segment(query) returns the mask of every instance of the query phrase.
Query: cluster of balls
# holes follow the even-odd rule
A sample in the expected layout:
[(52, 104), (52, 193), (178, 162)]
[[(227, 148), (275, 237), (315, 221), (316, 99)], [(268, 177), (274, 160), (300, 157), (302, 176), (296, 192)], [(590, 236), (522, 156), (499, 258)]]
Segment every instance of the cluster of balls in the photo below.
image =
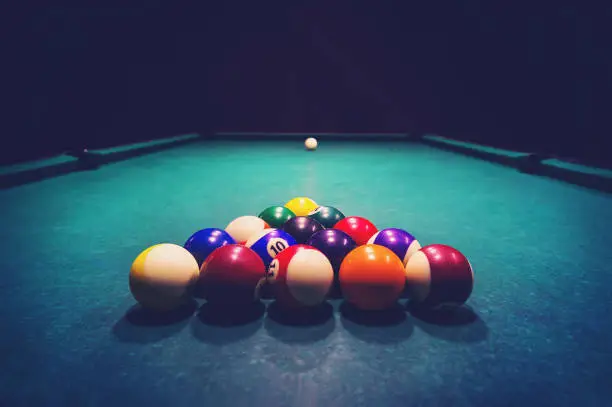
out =
[(368, 311), (383, 310), (394, 306), (405, 289), (412, 303), (425, 308), (456, 307), (464, 303), (471, 295), (474, 277), (471, 265), (465, 256), (453, 247), (436, 243), (422, 247), (415, 237), (403, 229), (391, 228), (379, 230), (370, 220), (357, 216), (346, 216), (337, 208), (319, 205), (309, 198), (300, 197), (289, 200), (284, 206), (271, 206), (256, 216), (241, 216), (230, 222), (225, 229), (207, 228), (194, 233), (183, 246), (167, 243), (150, 247), (137, 256), (130, 270), (130, 289), (135, 299), (144, 307), (159, 310), (172, 310), (194, 297), (204, 298), (213, 305), (242, 306), (258, 301), (263, 287), (268, 287), (273, 298), (286, 309), (307, 309), (323, 303), (329, 296), (342, 297), (358, 309)]

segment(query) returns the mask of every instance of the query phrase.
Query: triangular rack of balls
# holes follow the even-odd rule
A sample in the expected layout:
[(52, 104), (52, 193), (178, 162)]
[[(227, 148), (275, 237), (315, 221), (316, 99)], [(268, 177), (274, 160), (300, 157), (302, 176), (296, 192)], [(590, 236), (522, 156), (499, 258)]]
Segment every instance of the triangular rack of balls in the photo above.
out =
[(406, 290), (411, 303), (424, 308), (457, 307), (466, 302), (473, 291), (474, 275), (470, 262), (460, 251), (448, 245), (433, 244), (422, 247), (413, 235), (400, 228), (387, 228), (380, 230), (370, 221), (360, 216), (346, 216), (336, 207), (319, 205), (307, 196), (290, 199), (285, 205), (268, 207), (257, 216), (251, 215), (241, 216), (231, 221), (225, 229), (207, 228), (194, 233), (183, 246), (167, 243), (152, 246), (140, 253), (133, 262), (129, 277), (129, 286), (134, 299), (145, 308), (162, 311), (176, 309), (194, 297), (202, 298), (213, 304), (243, 306), (260, 300), (262, 288), (267, 287), (278, 304), (288, 310), (305, 309), (319, 305), (329, 297), (343, 298), (357, 309), (368, 311), (391, 308)]

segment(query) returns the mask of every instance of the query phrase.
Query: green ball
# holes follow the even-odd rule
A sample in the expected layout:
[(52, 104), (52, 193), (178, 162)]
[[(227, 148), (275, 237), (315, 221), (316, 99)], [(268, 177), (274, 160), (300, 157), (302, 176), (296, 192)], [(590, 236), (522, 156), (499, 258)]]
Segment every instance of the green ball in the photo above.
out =
[(317, 221), (322, 224), (326, 228), (332, 228), (339, 221), (346, 217), (341, 211), (336, 208), (329, 206), (320, 206), (307, 216)]
[(263, 210), (258, 216), (260, 218), (266, 222), (271, 228), (280, 228), (287, 221), (292, 218), (296, 217), (295, 213), (289, 209), (283, 206), (272, 206)]

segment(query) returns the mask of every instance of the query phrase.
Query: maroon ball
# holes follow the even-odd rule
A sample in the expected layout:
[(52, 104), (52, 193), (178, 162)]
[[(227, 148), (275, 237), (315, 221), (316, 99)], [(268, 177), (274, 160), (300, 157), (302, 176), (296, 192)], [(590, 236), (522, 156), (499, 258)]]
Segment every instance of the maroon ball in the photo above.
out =
[(349, 235), (355, 242), (359, 246), (367, 244), (368, 241), (378, 230), (372, 222), (365, 218), (357, 216), (351, 216), (342, 219), (334, 225), (334, 228), (342, 231)]
[(466, 302), (472, 293), (474, 281), (474, 275), (470, 262), (460, 251), (450, 246), (439, 244), (433, 244), (422, 248), (411, 256), (405, 267), (408, 293), (411, 301), (417, 305), (429, 308), (437, 308), (443, 306), (459, 306)]
[(288, 220), (283, 226), (282, 229), (296, 240), (298, 244), (305, 244), (315, 233), (324, 229), (324, 227), (317, 221), (308, 217), (298, 216)]
[(265, 266), (259, 255), (249, 248), (238, 244), (228, 244), (217, 249), (203, 262), (196, 290), (198, 295), (206, 299), (209, 303), (219, 305), (242, 305), (251, 304), (259, 300), (259, 293), (261, 286), (265, 281)]

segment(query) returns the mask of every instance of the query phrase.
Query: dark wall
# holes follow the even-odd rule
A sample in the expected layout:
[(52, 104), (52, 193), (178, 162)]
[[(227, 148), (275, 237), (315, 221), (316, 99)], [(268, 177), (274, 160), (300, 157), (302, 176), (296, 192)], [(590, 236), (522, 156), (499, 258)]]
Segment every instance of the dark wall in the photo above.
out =
[(263, 18), (252, 18), (258, 11), (254, 9), (244, 13), (236, 22), (240, 27), (223, 42), (218, 51), (209, 89), (211, 94), (218, 98), (216, 106), (220, 120), (214, 124), (216, 129), (228, 131), (403, 132), (416, 126), (417, 119), (432, 122), (435, 117), (435, 99), (430, 81), (431, 72), (422, 66), (425, 60), (412, 50), (412, 56), (406, 59), (402, 57), (403, 50), (393, 49), (383, 28), (389, 18), (384, 9), (380, 19), (373, 18), (371, 7), (340, 7), (294, 6), (268, 12)]
[(467, 96), (465, 105), (474, 107), (472, 113), (459, 108), (454, 115), (447, 111), (444, 116), (450, 121), (449, 130), (459, 137), (533, 151), (552, 152), (563, 156), (587, 158), (605, 164), (611, 127), (605, 113), (607, 106), (612, 106), (612, 60), (610, 50), (612, 35), (612, 8), (595, 7), (589, 2), (560, 1), (554, 4), (523, 6), (509, 4), (503, 7), (493, 6), (481, 1), (464, 2), (459, 11), (461, 26), (455, 25), (453, 43), (459, 62), (456, 67)]
[(267, 9), (251, 1), (181, 7), (159, 1), (136, 7), (97, 7), (29, 9), (11, 27), (13, 65), (8, 88), (14, 113), (7, 119), (3, 155), (12, 159), (55, 152), (77, 146), (99, 147), (196, 131), (385, 132), (431, 132), (495, 145), (605, 160), (603, 152), (610, 129), (606, 116), (611, 101), (610, 10), (563, 0), (552, 6), (493, 5), (482, 0), (447, 3), (394, 1), (374, 6), (337, 3), (323, 7), (306, 3)]
[(4, 161), (56, 153), (67, 149), (84, 147), (96, 148), (175, 135), (199, 130), (201, 123), (207, 122), (202, 104), (206, 72), (210, 57), (208, 49), (210, 41), (205, 32), (209, 16), (203, 8), (200, 15), (151, 2), (147, 7), (74, 7), (33, 9), (23, 13), (23, 18), (12, 30), (13, 37), (11, 86), (12, 108), (16, 113), (4, 126), (10, 136), (2, 141), (8, 147), (1, 152)]

